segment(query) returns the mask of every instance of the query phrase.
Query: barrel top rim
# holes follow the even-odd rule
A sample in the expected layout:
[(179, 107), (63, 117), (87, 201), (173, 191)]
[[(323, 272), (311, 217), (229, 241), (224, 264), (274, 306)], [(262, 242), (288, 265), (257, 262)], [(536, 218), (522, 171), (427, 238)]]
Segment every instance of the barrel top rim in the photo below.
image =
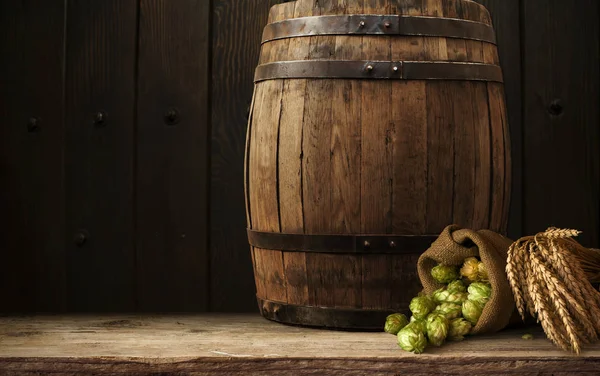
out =
[(378, 17), (405, 18), (412, 19), (416, 18), (421, 19), (441, 19), (450, 20), (468, 23), (479, 24), (493, 29), (493, 26), (484, 22), (460, 18), (452, 17), (446, 17), (423, 15), (409, 15), (387, 14), (369, 14), (358, 13), (354, 14), (349, 14), (325, 15), (294, 17), (269, 23), (268, 22), (265, 26), (281, 24), (295, 20), (322, 18), (352, 17), (363, 17), (374, 18)]

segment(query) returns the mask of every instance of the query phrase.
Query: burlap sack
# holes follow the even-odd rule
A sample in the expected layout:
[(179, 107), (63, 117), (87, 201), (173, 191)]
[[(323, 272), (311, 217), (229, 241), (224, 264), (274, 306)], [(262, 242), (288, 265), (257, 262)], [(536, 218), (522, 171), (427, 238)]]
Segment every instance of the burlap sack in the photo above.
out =
[(421, 255), (417, 265), (419, 277), (425, 292), (429, 294), (443, 286), (433, 279), (430, 272), (433, 267), (440, 264), (461, 266), (467, 257), (479, 257), (486, 267), (492, 288), (492, 293), (490, 299), (484, 308), (481, 317), (471, 333), (474, 334), (493, 333), (505, 328), (515, 317), (516, 309), (512, 292), (505, 272), (508, 248), (513, 243), (510, 239), (489, 230), (483, 230), (475, 231), (467, 229), (462, 229), (456, 225), (446, 227), (430, 248)]

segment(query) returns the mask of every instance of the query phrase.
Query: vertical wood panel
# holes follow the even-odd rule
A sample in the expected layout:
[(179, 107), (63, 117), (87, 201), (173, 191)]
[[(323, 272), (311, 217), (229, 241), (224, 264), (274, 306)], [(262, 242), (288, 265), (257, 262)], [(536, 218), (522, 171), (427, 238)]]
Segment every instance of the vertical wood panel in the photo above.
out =
[(454, 102), (454, 118), (453, 123), (455, 127), (454, 146), (454, 175), (453, 182), (454, 186), (453, 195), (453, 223), (466, 228), (473, 228), (473, 218), (475, 214), (475, 194), (477, 181), (475, 179), (476, 163), (475, 146), (476, 142), (475, 137), (475, 131), (482, 125), (474, 123), (474, 118), (473, 114), (478, 106), (479, 102), (486, 102), (486, 97), (474, 97), (474, 87), (477, 83), (471, 82), (453, 83), (451, 94), (452, 97), (463, 98)]
[[(69, 309), (77, 311), (121, 311), (134, 309), (134, 253), (133, 238), (134, 230), (132, 210), (133, 196), (134, 95), (137, 4), (136, 0), (91, 2), (83, 0), (68, 1), (66, 73), (66, 196)], [(87, 231), (90, 235), (83, 245), (77, 246), (72, 239), (81, 230)], [(106, 112), (102, 122), (94, 120), (100, 110)]]
[[(512, 238), (517, 238), (528, 233), (524, 230), (522, 221), (524, 206), (524, 202), (522, 194), (523, 154), (523, 133), (526, 122), (522, 123), (521, 62), (521, 39), (524, 35), (520, 29), (520, 23), (516, 20), (522, 20), (522, 24), (530, 24), (530, 17), (538, 18), (533, 12), (527, 19), (520, 11), (520, 4), (531, 0), (475, 0), (487, 7), (492, 18), (492, 23), (497, 35), (498, 51), (503, 72), (506, 97), (506, 102), (510, 132), (512, 168), (510, 211), (508, 226), (508, 235)], [(537, 6), (546, 7), (546, 2), (536, 2)], [(538, 43), (545, 44), (547, 39), (537, 39)], [(578, 22), (574, 19), (564, 21), (568, 24)], [(564, 55), (568, 55), (567, 49)]]
[[(63, 163), (64, 137), (64, 22), (65, 0), (0, 1), (0, 125), (0, 206), (3, 226), (0, 235), (0, 252), (2, 268), (0, 275), (0, 312), (33, 311), (63, 311), (66, 307), (66, 282), (64, 236), (64, 180)], [(37, 129), (28, 130), (28, 120), (39, 117)]]
[(524, 31), (524, 125), (525, 162), (523, 201), (525, 206), (524, 219), (525, 233), (534, 233), (552, 225), (579, 229), (583, 231), (579, 241), (588, 246), (599, 247), (600, 217), (599, 193), (600, 189), (600, 124), (599, 19), (600, 3), (596, 0), (563, 1), (553, 0), (528, 0), (523, 3)]
[[(137, 225), (138, 295), (140, 311), (195, 311), (208, 309), (208, 244), (207, 237), (208, 215), (208, 151), (209, 123), (207, 110), (209, 97), (208, 51), (209, 41), (209, 4), (201, 0), (174, 2), (166, 0), (142, 0), (140, 9), (139, 74), (138, 82), (137, 179)], [(165, 117), (170, 108), (175, 108), (179, 114), (175, 124), (171, 126)]]
[[(259, 56), (261, 32), (266, 23), (270, 6), (284, 1), (278, 0), (213, 0), (212, 5), (211, 33), (212, 37), (211, 78), (211, 106), (210, 185), (210, 310), (215, 311), (256, 311), (251, 260), (245, 231), (246, 223), (239, 210), (244, 206), (243, 186), (244, 146), (248, 112), (252, 94), (254, 72)], [(226, 274), (236, 278), (222, 278)]]
[[(394, 166), (393, 162), (394, 148), (393, 137), (395, 130), (392, 114), (392, 83), (388, 81), (366, 80), (362, 82), (361, 123), (361, 158), (360, 162), (361, 200), (361, 232), (367, 234), (383, 234), (392, 232), (393, 213)], [(368, 309), (384, 307), (390, 304), (390, 293), (382, 286), (383, 282), (390, 279), (392, 257), (387, 255), (362, 255), (362, 306)], [(363, 39), (363, 47), (362, 60), (391, 60), (391, 39), (387, 37), (365, 37)], [(381, 1), (365, 5), (365, 13), (378, 13), (378, 9), (385, 9), (385, 2)]]
[(452, 97), (452, 82), (427, 82), (427, 109), (439, 109), (435, 112), (428, 110), (427, 145), (428, 160), (427, 177), (427, 219), (426, 232), (432, 234), (440, 233), (448, 224), (452, 223), (453, 215), (453, 185), (448, 183), (453, 181), (454, 167), (454, 144), (455, 130), (453, 104), (458, 99)]

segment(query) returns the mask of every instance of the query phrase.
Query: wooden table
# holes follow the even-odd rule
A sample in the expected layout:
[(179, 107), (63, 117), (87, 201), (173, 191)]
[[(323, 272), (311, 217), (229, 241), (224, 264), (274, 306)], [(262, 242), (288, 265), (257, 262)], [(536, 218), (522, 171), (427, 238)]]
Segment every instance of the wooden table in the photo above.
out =
[[(137, 316), (133, 315), (107, 316), (62, 316), (0, 317), (0, 375), (69, 374), (123, 375), (127, 374), (236, 375), (424, 375), (452, 374), (466, 376), (503, 374), (522, 375), (600, 375), (600, 345), (590, 346), (580, 357), (555, 349), (539, 328), (511, 330), (491, 336), (473, 337), (461, 342), (447, 344), (441, 348), (429, 348), (425, 354), (415, 355), (402, 351), (397, 347), (395, 337), (385, 333), (353, 333), (292, 327), (270, 322), (257, 315), (208, 314), (192, 315)], [(525, 340), (520, 337), (527, 332), (533, 333), (534, 340)]]

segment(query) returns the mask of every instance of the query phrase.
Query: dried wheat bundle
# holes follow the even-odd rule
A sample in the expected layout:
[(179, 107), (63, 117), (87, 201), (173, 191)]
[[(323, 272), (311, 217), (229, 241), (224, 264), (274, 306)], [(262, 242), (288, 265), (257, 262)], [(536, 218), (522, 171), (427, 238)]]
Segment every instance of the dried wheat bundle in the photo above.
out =
[(524, 320), (527, 313), (539, 321), (549, 339), (564, 350), (580, 353), (582, 345), (597, 341), (600, 334), (600, 292), (595, 289), (590, 282), (597, 282), (600, 278), (600, 252), (582, 246), (572, 238), (580, 234), (577, 230), (550, 228), (544, 232), (531, 236), (522, 238), (512, 244), (509, 249), (506, 270), (518, 310)]

